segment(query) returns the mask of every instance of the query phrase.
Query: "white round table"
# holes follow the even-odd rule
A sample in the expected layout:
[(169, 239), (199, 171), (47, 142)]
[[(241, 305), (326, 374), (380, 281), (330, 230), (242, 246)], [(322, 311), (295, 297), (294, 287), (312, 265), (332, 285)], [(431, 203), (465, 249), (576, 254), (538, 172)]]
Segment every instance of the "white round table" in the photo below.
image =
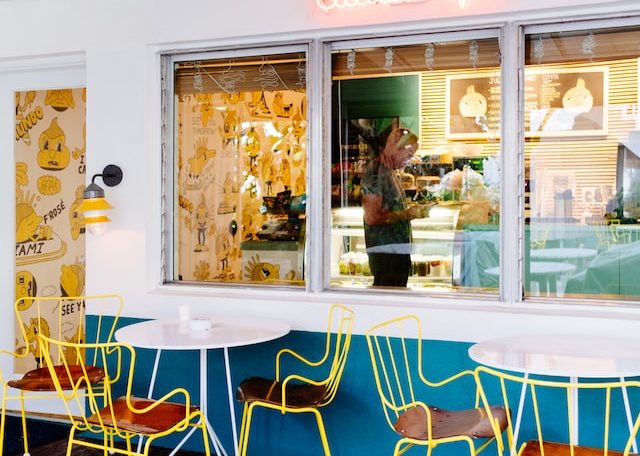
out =
[[(283, 322), (270, 320), (247, 318), (210, 317), (211, 327), (206, 330), (190, 330), (189, 321), (181, 321), (174, 319), (149, 320), (123, 327), (115, 332), (116, 341), (127, 343), (135, 347), (157, 350), (149, 388), (149, 397), (152, 397), (160, 356), (162, 350), (198, 350), (200, 355), (200, 405), (216, 454), (228, 455), (209, 421), (207, 411), (207, 349), (223, 349), (232, 432), (235, 455), (238, 456), (238, 443), (228, 349), (232, 347), (238, 347), (261, 343), (282, 337), (290, 332), (290, 326)], [(174, 455), (197, 428), (193, 428), (170, 454)]]
[(584, 269), (585, 263), (593, 258), (597, 255), (597, 249), (581, 248), (569, 248), (560, 247), (556, 248), (531, 249), (530, 254), (530, 260), (541, 261), (562, 261), (575, 262), (576, 266), (581, 270)]
[[(562, 274), (566, 274), (572, 272), (576, 269), (576, 266), (572, 264), (549, 261), (531, 261), (530, 264), (529, 273), (531, 280), (538, 282), (540, 285), (540, 289), (544, 288), (547, 294), (555, 293), (557, 288), (557, 280)], [(490, 275), (496, 276), (500, 276), (500, 267), (497, 266), (486, 269), (485, 272)]]
[[(483, 341), (471, 346), (468, 352), (471, 359), (480, 364), (498, 369), (519, 372), (527, 376), (531, 374), (566, 377), (575, 383), (580, 378), (621, 378), (640, 376), (640, 353), (637, 340), (624, 338), (589, 334), (547, 334), (504, 337)], [(516, 442), (520, 424), (526, 387), (523, 382), (514, 429), (514, 438)], [(574, 408), (573, 436), (578, 443), (578, 404), (577, 396), (573, 402)], [(631, 431), (633, 424), (628, 397), (624, 388), (623, 398), (628, 425)], [(634, 452), (638, 451), (634, 440)]]

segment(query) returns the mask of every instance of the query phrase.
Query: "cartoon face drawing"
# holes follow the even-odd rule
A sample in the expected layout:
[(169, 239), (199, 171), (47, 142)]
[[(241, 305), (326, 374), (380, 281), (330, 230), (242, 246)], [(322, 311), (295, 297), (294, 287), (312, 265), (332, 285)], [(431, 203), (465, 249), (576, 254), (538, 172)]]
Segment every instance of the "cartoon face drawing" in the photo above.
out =
[(585, 113), (591, 110), (593, 103), (593, 97), (590, 91), (586, 88), (584, 79), (580, 78), (577, 78), (576, 86), (568, 90), (563, 97), (562, 101), (563, 103), (563, 107), (566, 111), (577, 114)]
[(47, 170), (58, 171), (65, 169), (69, 163), (70, 159), (70, 152), (66, 145), (65, 133), (58, 125), (57, 118), (54, 118), (51, 123), (48, 129), (41, 134), (38, 140), (39, 150), (37, 156), (38, 165), (43, 169)]
[(246, 273), (245, 277), (253, 281), (279, 280), (280, 265), (265, 262), (261, 262), (259, 256), (257, 255), (249, 260), (247, 265), (245, 268)]
[(461, 98), (459, 105), (459, 110), (463, 117), (476, 117), (485, 115), (487, 111), (487, 103), (486, 98), (482, 94), (475, 91), (475, 85), (469, 85), (466, 90), (466, 94)]

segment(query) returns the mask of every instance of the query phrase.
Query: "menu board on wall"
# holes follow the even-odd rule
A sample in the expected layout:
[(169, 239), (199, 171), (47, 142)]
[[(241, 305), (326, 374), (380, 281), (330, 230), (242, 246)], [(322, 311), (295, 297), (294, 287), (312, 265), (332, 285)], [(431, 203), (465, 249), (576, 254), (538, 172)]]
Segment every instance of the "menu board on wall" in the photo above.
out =
[[(608, 68), (603, 66), (572, 69), (530, 69), (526, 71), (524, 92), (525, 124), (525, 135), (529, 137), (544, 136), (569, 136), (602, 135), (607, 133), (608, 79)], [(500, 100), (501, 94), (500, 77), (498, 73), (484, 74), (473, 73), (462, 75), (452, 75), (447, 77), (447, 96), (446, 131), (448, 139), (489, 138), (499, 136), (500, 122)]]

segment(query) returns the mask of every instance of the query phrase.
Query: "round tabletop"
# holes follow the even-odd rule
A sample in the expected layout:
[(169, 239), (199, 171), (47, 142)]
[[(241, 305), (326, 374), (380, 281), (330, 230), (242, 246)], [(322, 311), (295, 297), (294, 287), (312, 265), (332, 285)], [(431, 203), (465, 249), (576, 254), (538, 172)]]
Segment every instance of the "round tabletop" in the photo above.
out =
[(469, 350), (469, 356), (478, 363), (498, 369), (533, 374), (581, 378), (615, 378), (640, 376), (640, 353), (637, 340), (588, 334), (532, 335), (496, 338), (475, 344)]
[[(571, 272), (576, 269), (576, 266), (571, 264), (548, 261), (532, 261), (530, 264), (530, 275), (550, 275), (561, 274)], [(499, 276), (500, 272), (500, 267), (492, 267), (485, 270), (486, 273), (495, 276)]]
[(290, 332), (290, 326), (284, 322), (261, 319), (221, 317), (210, 317), (211, 327), (205, 330), (194, 330), (190, 329), (189, 321), (182, 322), (177, 319), (166, 319), (150, 320), (132, 324), (118, 329), (115, 334), (116, 340), (140, 348), (171, 350), (193, 350), (226, 348), (250, 345), (265, 342), (282, 337)]
[(580, 260), (592, 258), (596, 256), (598, 250), (586, 248), (546, 248), (542, 249), (532, 249), (530, 252), (530, 259), (551, 261), (558, 260)]

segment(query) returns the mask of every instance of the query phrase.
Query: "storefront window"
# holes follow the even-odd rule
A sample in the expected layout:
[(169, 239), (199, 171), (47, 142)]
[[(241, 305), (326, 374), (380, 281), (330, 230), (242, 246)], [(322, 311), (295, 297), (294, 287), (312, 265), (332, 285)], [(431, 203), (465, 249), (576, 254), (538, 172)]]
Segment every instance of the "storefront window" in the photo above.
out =
[(525, 179), (526, 216), (525, 249), (525, 292), (527, 296), (582, 299), (636, 299), (640, 294), (637, 272), (640, 261), (640, 127), (638, 120), (638, 80), (640, 28), (629, 28), (565, 31), (527, 30), (524, 91)]
[(454, 292), (497, 293), (499, 283), (500, 153), (500, 52), (497, 38), (484, 37), (479, 39), (425, 40), (413, 44), (381, 46), (379, 41), (373, 46), (364, 40), (359, 46), (335, 44), (332, 56), (332, 109), (331, 204), (332, 208), (331, 253), (331, 286), (345, 288), (386, 288)]
[(204, 282), (303, 286), (304, 282), (304, 266), (307, 152), (306, 147), (306, 51), (259, 53), (252, 55), (203, 55), (171, 57), (173, 126), (173, 262), (169, 280), (179, 282)]

